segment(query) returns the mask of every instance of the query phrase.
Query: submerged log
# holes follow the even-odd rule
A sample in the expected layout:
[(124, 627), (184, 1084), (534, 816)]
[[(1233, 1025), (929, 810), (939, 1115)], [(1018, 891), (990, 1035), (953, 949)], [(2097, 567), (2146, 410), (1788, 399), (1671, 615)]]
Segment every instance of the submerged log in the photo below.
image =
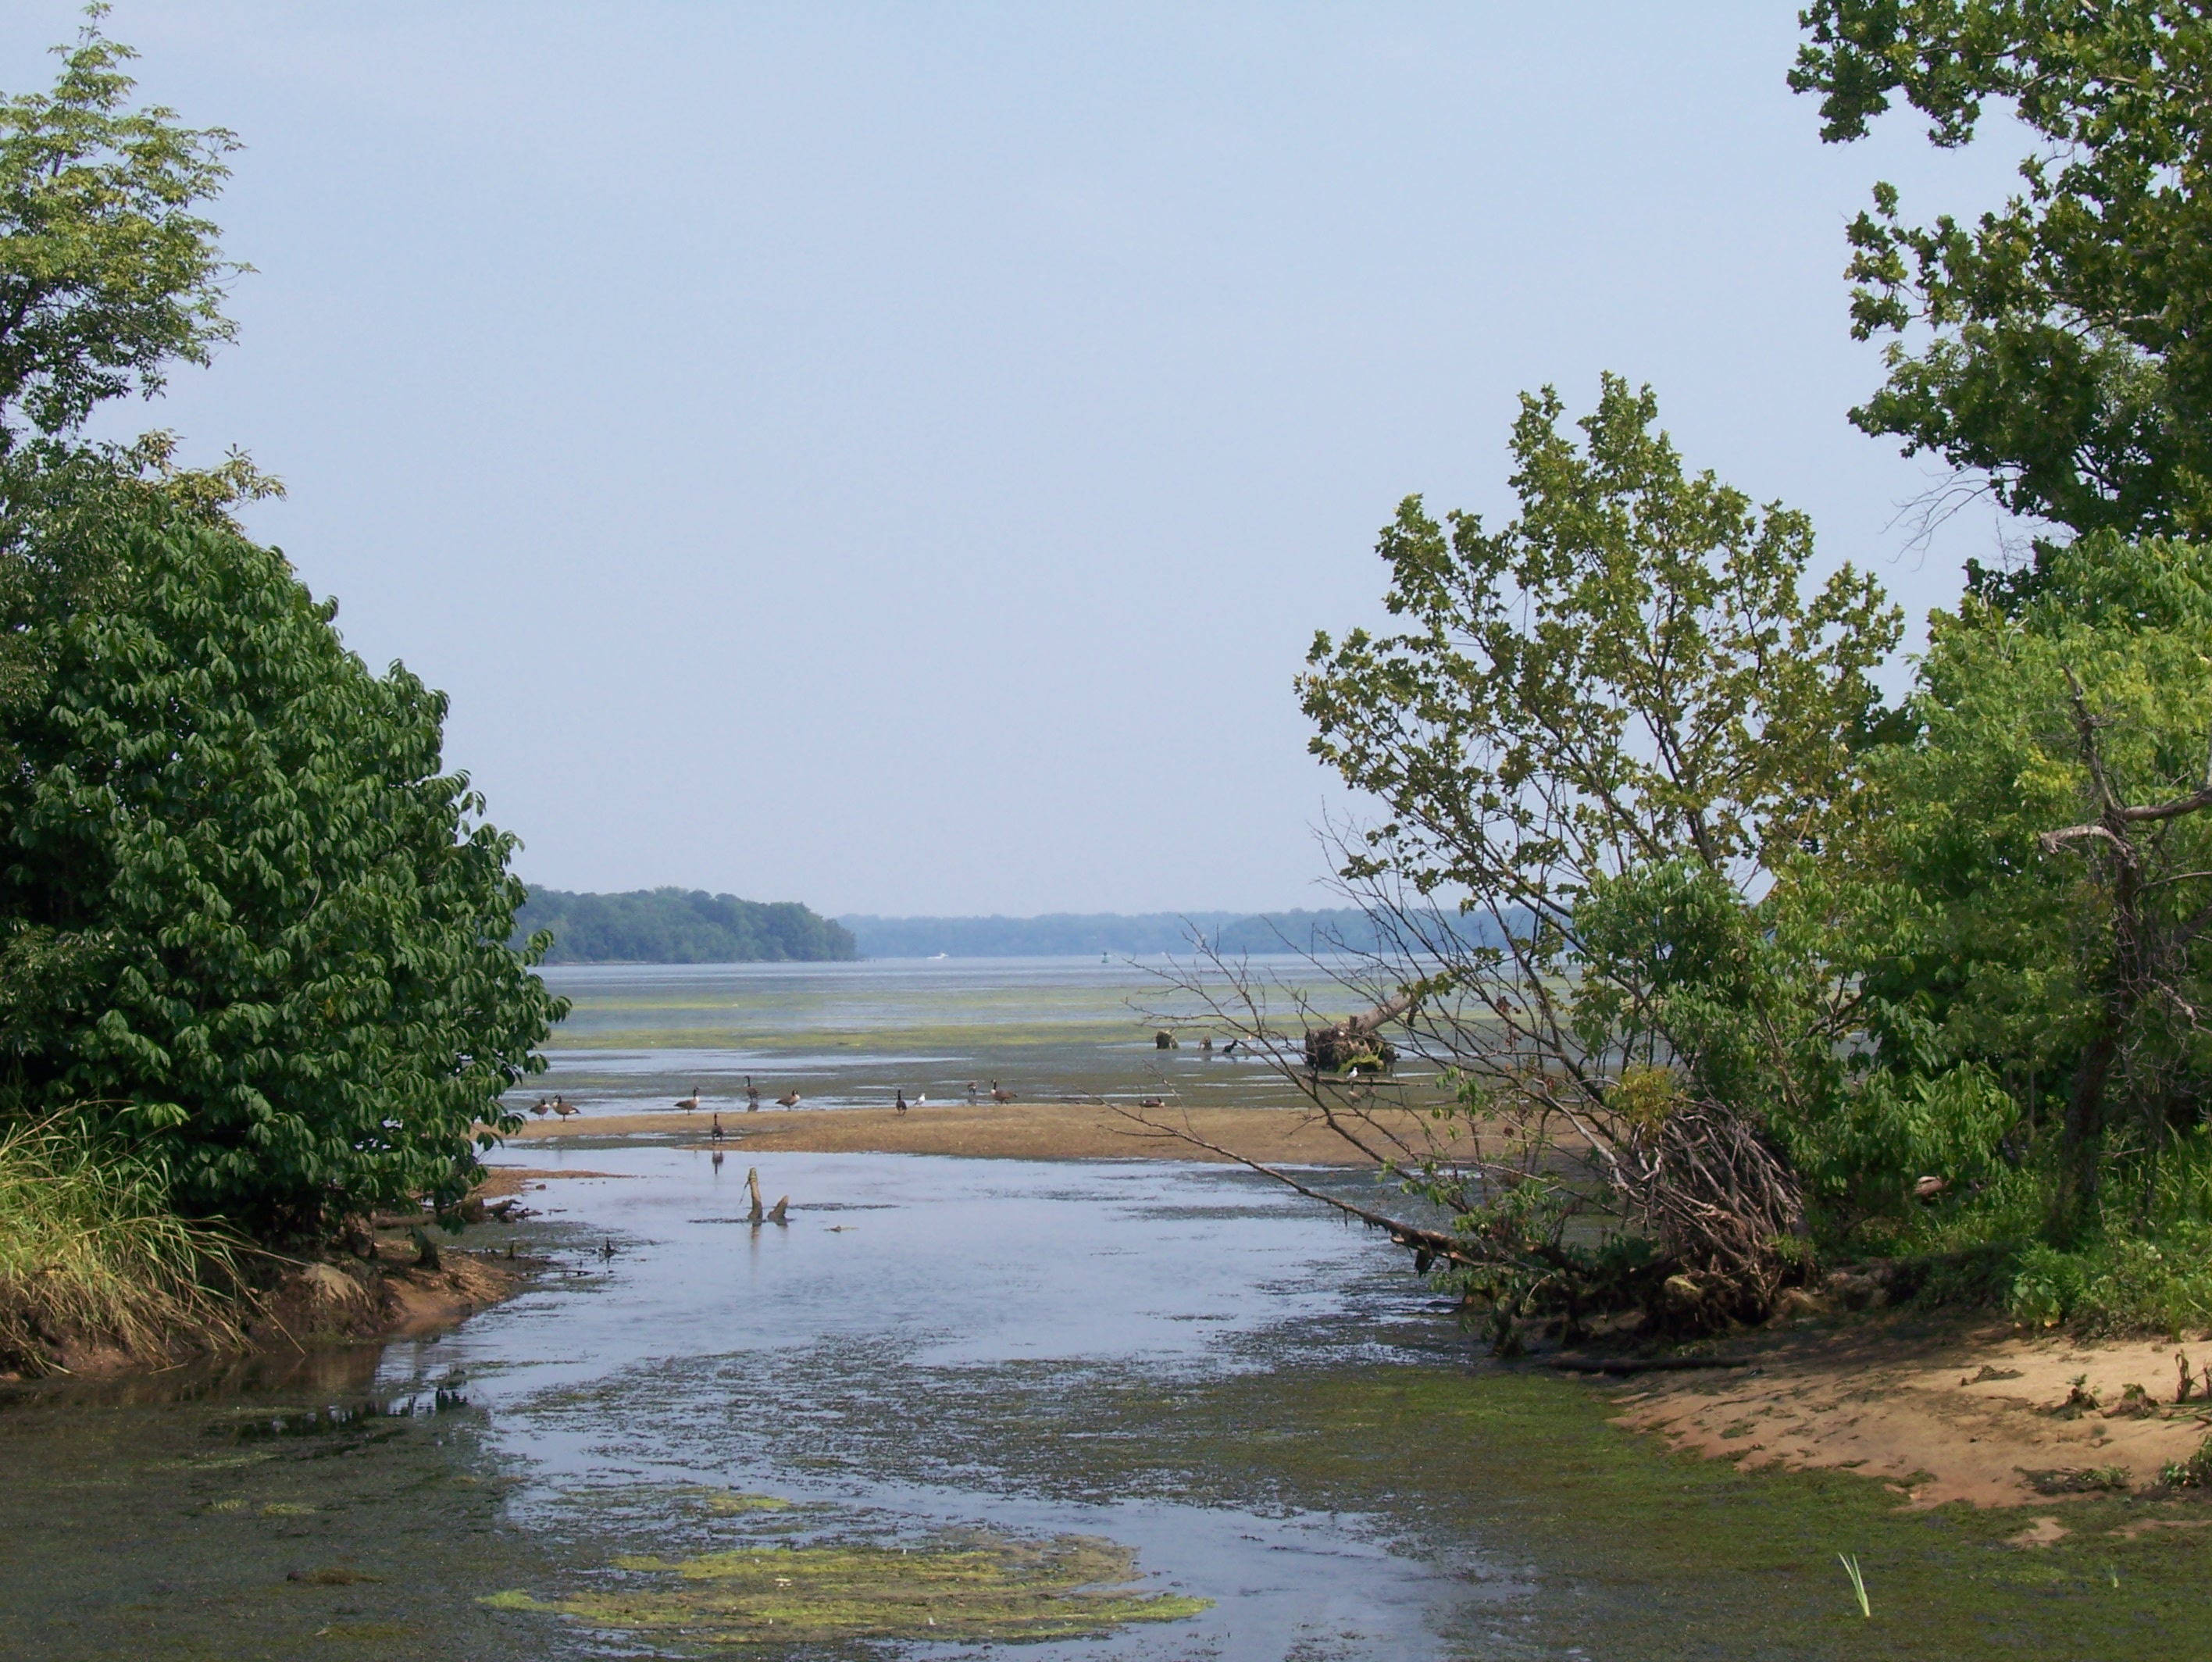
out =
[(1307, 1069), (1316, 1073), (1341, 1073), (1356, 1067), (1386, 1071), (1396, 1061), (1396, 1050), (1379, 1034), (1382, 1028), (1409, 1013), (1418, 1001), (1413, 993), (1403, 994), (1363, 1014), (1308, 1031), (1304, 1040)]

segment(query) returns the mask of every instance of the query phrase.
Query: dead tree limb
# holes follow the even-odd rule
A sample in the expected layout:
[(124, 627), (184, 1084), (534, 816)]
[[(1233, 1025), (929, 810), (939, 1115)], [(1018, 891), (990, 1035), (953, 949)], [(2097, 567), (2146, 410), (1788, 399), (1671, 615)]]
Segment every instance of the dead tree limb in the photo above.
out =
[(1425, 1274), (1433, 1261), (1448, 1261), (1473, 1265), (1483, 1261), (1468, 1254), (1466, 1245), (1448, 1233), (1417, 1226), (1316, 1189), (1291, 1174), (1202, 1137), (1188, 1127), (1160, 1123), (1121, 1105), (1101, 1101), (1098, 1105), (1141, 1127), (1150, 1135), (1171, 1138), (1212, 1153), (1266, 1176), (1302, 1194), (1386, 1233), (1393, 1241), (1414, 1252), (1417, 1271)]
[(2179, 990), (2175, 967), (2191, 943), (2212, 919), (2211, 906), (2178, 926), (2160, 927), (2146, 897), (2166, 882), (2147, 876), (2156, 852), (2136, 841), (2135, 828), (2172, 822), (2212, 808), (2212, 742), (2209, 742), (2205, 778), (2199, 789), (2156, 804), (2129, 806), (2098, 737), (2108, 722), (2093, 713), (2084, 688), (2070, 665), (2062, 665), (2081, 759), (2089, 776), (2095, 817), (2039, 835), (2039, 843), (2047, 855), (2080, 843), (2103, 846), (2111, 862), (2112, 961), (2103, 975), (2099, 1016), (2078, 1061), (2063, 1129), (2059, 1206), (2063, 1222), (2076, 1222), (2097, 1196), (2111, 1079), (2130, 1027), (2144, 1004), (2161, 999), (2190, 1027), (2197, 1024), (2197, 1011)]

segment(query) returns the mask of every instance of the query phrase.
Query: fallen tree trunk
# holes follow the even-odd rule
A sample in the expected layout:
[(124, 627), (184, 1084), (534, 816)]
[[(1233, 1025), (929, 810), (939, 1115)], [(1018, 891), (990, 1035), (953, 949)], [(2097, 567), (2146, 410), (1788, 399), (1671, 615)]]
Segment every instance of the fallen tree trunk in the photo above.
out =
[(1396, 1050), (1379, 1035), (1382, 1028), (1409, 1013), (1418, 1001), (1414, 994), (1405, 993), (1363, 1014), (1308, 1031), (1304, 1040), (1307, 1069), (1315, 1073), (1343, 1073), (1355, 1067), (1386, 1070), (1396, 1060)]

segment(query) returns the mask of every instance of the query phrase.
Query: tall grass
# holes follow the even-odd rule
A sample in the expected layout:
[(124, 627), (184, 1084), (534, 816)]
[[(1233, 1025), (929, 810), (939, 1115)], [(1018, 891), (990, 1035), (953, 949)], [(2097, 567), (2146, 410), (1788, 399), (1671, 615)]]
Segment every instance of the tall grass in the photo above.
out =
[(235, 1301), (222, 1289), (239, 1286), (232, 1244), (220, 1233), (182, 1219), (170, 1209), (159, 1176), (142, 1165), (97, 1151), (54, 1122), (18, 1123), (0, 1129), (0, 1365), (30, 1372), (65, 1371), (61, 1356), (71, 1349), (106, 1347), (143, 1360), (237, 1343)]

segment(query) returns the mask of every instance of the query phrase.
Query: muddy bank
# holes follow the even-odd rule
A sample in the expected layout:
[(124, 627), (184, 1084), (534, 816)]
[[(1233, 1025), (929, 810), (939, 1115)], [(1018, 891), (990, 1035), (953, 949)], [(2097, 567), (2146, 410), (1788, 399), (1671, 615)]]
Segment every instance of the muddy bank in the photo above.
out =
[(357, 1243), (366, 1249), (325, 1262), (303, 1262), (288, 1267), (273, 1289), (264, 1295), (246, 1329), (250, 1340), (262, 1347), (371, 1344), (426, 1335), (445, 1329), (523, 1290), (538, 1265), (535, 1259), (470, 1248), (467, 1225), (531, 1215), (520, 1200), (556, 1180), (613, 1176), (595, 1171), (500, 1168), (489, 1171), (462, 1208), (465, 1227), (458, 1235), (433, 1222), (380, 1216), (374, 1235)]
[[(37, 1353), (0, 1365), (0, 1384), (48, 1375), (99, 1380), (161, 1371), (197, 1361), (327, 1347), (368, 1345), (438, 1332), (523, 1291), (537, 1265), (533, 1260), (471, 1247), (467, 1232), (452, 1234), (425, 1215), (422, 1226), (386, 1215), (372, 1235), (356, 1237), (355, 1252), (333, 1251), (327, 1259), (259, 1254), (260, 1285), (228, 1305), (231, 1325), (225, 1329), (175, 1332), (160, 1350), (131, 1350), (100, 1335), (70, 1332), (50, 1335)], [(517, 1198), (558, 1179), (609, 1175), (588, 1171), (542, 1171), (508, 1168), (495, 1170), (470, 1198), (470, 1222), (485, 1221), (484, 1204)], [(427, 1255), (415, 1237), (421, 1226), (432, 1250)]]
[(185, 1363), (256, 1351), (370, 1343), (434, 1332), (514, 1295), (526, 1283), (527, 1266), (448, 1246), (440, 1249), (435, 1265), (416, 1265), (412, 1249), (374, 1261), (287, 1261), (272, 1284), (236, 1305), (235, 1326), (224, 1332), (176, 1332), (157, 1350), (129, 1350), (100, 1335), (50, 1334), (34, 1354), (15, 1357), (15, 1366), (0, 1369), (0, 1384), (46, 1376), (101, 1379), (167, 1370)]
[(368, 1343), (424, 1334), (447, 1327), (518, 1292), (526, 1279), (526, 1266), (447, 1246), (439, 1247), (435, 1265), (416, 1264), (410, 1250), (405, 1262), (306, 1263), (290, 1271), (261, 1303), (246, 1326), (249, 1339), (260, 1347)]
[(1963, 1501), (1978, 1507), (2014, 1507), (2156, 1488), (2163, 1466), (2189, 1459), (2212, 1433), (2212, 1339), (2078, 1343), (2063, 1337), (2024, 1335), (1989, 1319), (1935, 1320), (1906, 1313), (1839, 1329), (1809, 1325), (1728, 1348), (1749, 1368), (1648, 1374), (1615, 1389), (1623, 1409), (1616, 1423), (1661, 1437), (1676, 1448), (1733, 1462), (1740, 1469), (1846, 1470), (1882, 1481), (1915, 1508)]
[[(1073, 1103), (931, 1104), (908, 1108), (798, 1109), (720, 1113), (725, 1146), (763, 1152), (925, 1154), (1020, 1159), (1160, 1159), (1217, 1162), (1220, 1157), (1170, 1137), (1148, 1132), (1103, 1107)], [(1318, 1119), (1292, 1109), (1172, 1107), (1150, 1111), (1153, 1118), (1188, 1123), (1198, 1136), (1268, 1164), (1371, 1165)], [(516, 1144), (570, 1137), (681, 1136), (711, 1141), (712, 1113), (602, 1113), (588, 1110), (570, 1119), (529, 1121), (512, 1142)], [(1428, 1123), (1422, 1115), (1402, 1114), (1408, 1135), (1417, 1135)]]

